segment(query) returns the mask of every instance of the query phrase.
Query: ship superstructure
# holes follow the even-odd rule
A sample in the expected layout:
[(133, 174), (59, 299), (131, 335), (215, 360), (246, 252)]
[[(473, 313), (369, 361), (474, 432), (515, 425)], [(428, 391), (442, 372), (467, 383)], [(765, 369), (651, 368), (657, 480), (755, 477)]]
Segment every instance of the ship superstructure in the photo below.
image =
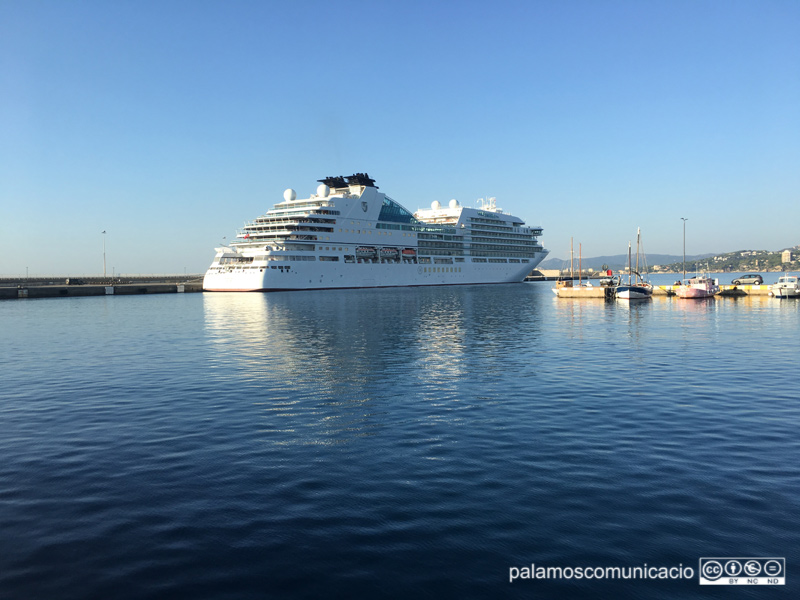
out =
[(497, 209), (494, 197), (480, 202), (480, 208), (463, 207), (454, 199), (445, 208), (438, 202), (413, 214), (379, 190), (374, 181), (364, 172), (347, 177), (330, 177), (320, 180), (315, 194), (300, 200), (293, 189), (286, 189), (283, 200), (265, 214), (246, 224), (229, 245), (216, 248), (216, 255), (204, 278), (204, 289), (210, 291), (266, 291), (519, 282), (539, 264), (548, 253), (538, 241), (542, 228), (525, 226), (522, 220)]

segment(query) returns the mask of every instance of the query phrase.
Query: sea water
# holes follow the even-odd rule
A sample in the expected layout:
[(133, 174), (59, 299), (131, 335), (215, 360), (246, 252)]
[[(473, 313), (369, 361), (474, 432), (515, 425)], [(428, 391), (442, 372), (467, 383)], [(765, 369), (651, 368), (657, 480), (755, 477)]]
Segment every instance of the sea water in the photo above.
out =
[[(733, 592), (748, 597), (797, 597), (800, 560), (800, 409), (798, 371), (800, 301), (757, 297), (686, 300), (660, 296), (644, 302), (557, 299), (548, 282), (504, 285), (239, 294), (187, 294), (4, 301), (0, 307), (0, 598), (486, 597), (699, 598)], [(722, 589), (697, 584), (701, 557), (785, 557), (787, 585), (770, 590), (746, 586)], [(668, 579), (513, 578), (529, 567), (670, 567), (693, 578)]]

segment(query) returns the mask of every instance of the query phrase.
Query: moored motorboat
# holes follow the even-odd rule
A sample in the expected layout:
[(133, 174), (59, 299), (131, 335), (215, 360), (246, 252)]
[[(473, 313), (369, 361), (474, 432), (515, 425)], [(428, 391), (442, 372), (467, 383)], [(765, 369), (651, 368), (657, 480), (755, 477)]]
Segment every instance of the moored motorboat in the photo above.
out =
[(717, 279), (712, 279), (706, 274), (697, 275), (688, 279), (675, 290), (676, 297), (690, 299), (699, 299), (712, 297), (720, 291), (719, 283)]
[(695, 276), (691, 278), (686, 279), (685, 258), (685, 246), (686, 248), (685, 225), (687, 219), (682, 218), (684, 225), (684, 251), (683, 274), (683, 281), (677, 281), (674, 290), (675, 295), (680, 298), (689, 299), (697, 299), (710, 298), (720, 292), (719, 279), (712, 280), (706, 272), (699, 276), (696, 271)]
[(798, 276), (786, 274), (779, 278), (777, 283), (769, 286), (769, 293), (775, 297), (779, 298), (800, 297), (800, 282)]

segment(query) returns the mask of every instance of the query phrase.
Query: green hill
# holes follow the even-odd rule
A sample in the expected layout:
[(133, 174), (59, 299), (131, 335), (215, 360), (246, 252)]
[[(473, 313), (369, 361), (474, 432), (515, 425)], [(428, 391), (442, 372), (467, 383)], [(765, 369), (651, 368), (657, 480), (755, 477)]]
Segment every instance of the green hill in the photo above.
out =
[[(742, 250), (708, 257), (699, 261), (690, 261), (687, 256), (686, 267), (687, 272), (706, 269), (710, 272), (739, 272), (752, 271), (756, 272), (777, 271), (795, 271), (800, 270), (800, 245), (795, 247), (778, 251), (754, 250)], [(651, 265), (651, 272), (679, 272), (683, 270), (682, 261), (667, 264)]]

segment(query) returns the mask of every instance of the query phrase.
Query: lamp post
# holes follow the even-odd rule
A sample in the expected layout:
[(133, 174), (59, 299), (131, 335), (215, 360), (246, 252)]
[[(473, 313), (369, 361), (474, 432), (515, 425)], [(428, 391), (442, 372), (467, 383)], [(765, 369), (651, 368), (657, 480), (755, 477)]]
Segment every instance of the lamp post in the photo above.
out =
[(105, 280), (106, 276), (106, 241), (105, 243), (106, 237), (106, 230), (102, 231), (103, 239), (103, 277)]
[(685, 233), (686, 229), (685, 228), (685, 224), (688, 219), (689, 218), (681, 218), (683, 222), (683, 278), (685, 281), (686, 277), (685, 264), (685, 240), (686, 238)]

